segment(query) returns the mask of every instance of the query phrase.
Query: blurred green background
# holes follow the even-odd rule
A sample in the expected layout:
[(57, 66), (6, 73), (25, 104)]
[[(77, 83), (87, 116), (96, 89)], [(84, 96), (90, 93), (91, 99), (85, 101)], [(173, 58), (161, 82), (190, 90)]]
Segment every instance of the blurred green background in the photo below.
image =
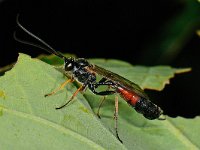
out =
[(173, 67), (192, 67), (192, 72), (183, 75), (179, 75), (174, 79), (171, 80), (171, 84), (167, 86), (162, 92), (146, 91), (152, 99), (163, 108), (166, 114), (173, 117), (180, 116), (192, 118), (200, 114), (200, 99), (198, 94), (200, 81), (200, 60), (199, 58), (200, 38), (197, 33), (200, 28), (200, 3), (196, 0), (172, 0), (164, 1), (158, 0), (150, 1), (146, 0), (140, 1), (120, 1), (116, 0), (86, 1), (75, 0), (71, 1), (59, 1), (45, 0), (41, 1), (9, 0), (0, 0), (0, 16), (1, 20), (0, 29), (0, 48), (1, 52), (0, 59), (0, 67), (2, 67), (16, 61), (19, 51), (35, 57), (45, 52), (39, 49), (17, 43), (13, 38), (13, 32), (16, 30), (19, 36), (24, 39), (36, 42), (32, 39), (18, 30), (15, 22), (17, 13), (20, 13), (20, 21), (24, 26), (58, 50), (64, 53), (72, 53), (79, 57), (92, 58), (110, 58), (123, 60), (129, 62), (134, 65), (136, 64), (149, 66), (154, 65), (169, 65)]

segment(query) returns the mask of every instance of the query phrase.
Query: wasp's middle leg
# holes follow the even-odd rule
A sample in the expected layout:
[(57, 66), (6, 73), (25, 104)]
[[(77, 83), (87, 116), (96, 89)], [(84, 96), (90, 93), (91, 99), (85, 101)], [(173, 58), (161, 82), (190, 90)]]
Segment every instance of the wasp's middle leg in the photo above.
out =
[[(105, 81), (107, 80), (106, 78), (102, 78), (100, 81), (94, 84), (89, 85), (89, 88), (94, 94), (103, 96), (103, 98), (100, 103), (98, 108), (97, 115), (100, 119), (99, 111), (100, 113), (100, 109), (103, 104), (105, 100), (105, 96), (107, 95), (111, 95), (117, 92), (108, 90), (110, 87), (110, 86), (115, 85), (110, 81)], [(96, 88), (97, 88), (102, 85), (108, 85), (108, 89), (104, 91), (98, 92), (97, 93)]]

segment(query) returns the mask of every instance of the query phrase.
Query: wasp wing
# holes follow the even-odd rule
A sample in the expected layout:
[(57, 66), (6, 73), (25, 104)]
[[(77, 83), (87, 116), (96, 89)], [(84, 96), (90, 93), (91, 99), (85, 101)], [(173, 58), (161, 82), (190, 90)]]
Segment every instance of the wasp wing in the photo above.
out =
[(117, 85), (122, 86), (124, 88), (128, 90), (133, 91), (140, 96), (144, 98), (149, 99), (148, 97), (140, 87), (136, 84), (121, 76), (117, 74), (103, 68), (96, 65), (91, 65), (93, 66), (89, 67), (90, 70), (95, 72), (99, 75), (100, 75), (109, 80), (110, 80)]

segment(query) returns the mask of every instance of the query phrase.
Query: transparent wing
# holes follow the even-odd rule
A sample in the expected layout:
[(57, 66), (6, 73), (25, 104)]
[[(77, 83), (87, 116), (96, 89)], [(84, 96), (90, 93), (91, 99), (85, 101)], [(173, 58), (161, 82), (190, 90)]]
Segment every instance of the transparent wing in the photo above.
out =
[(109, 80), (110, 80), (116, 84), (123, 87), (123, 88), (127, 89), (131, 91), (133, 91), (140, 96), (144, 98), (149, 99), (147, 95), (145, 93), (138, 85), (123, 77), (117, 74), (103, 68), (96, 65), (92, 65), (94, 66), (89, 67), (89, 70), (91, 70), (95, 72), (99, 75), (100, 75)]

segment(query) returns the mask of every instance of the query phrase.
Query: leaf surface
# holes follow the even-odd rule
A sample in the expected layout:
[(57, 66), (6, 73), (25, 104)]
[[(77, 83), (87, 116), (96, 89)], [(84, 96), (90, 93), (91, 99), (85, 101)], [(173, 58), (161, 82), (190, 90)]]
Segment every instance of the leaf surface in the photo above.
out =
[[(119, 99), (119, 134), (124, 143), (122, 145), (115, 137), (113, 116), (114, 108), (114, 96), (107, 97), (104, 105), (101, 110), (101, 115), (102, 119), (98, 119), (94, 113), (97, 110), (100, 98), (88, 91), (84, 94), (78, 94), (74, 101), (64, 108), (60, 110), (55, 110), (55, 108), (65, 103), (72, 95), (77, 88), (72, 84), (67, 85), (67, 87), (52, 96), (44, 98), (44, 95), (52, 91), (65, 81), (66, 77), (52, 66), (45, 63), (37, 59), (31, 59), (28, 55), (21, 54), (14, 68), (7, 72), (0, 79), (0, 149), (34, 149), (60, 149), (114, 149), (174, 149), (197, 149), (200, 147), (199, 140), (199, 135), (194, 131), (198, 131), (200, 120), (198, 116), (194, 119), (172, 118), (167, 117), (167, 120), (163, 121), (156, 120), (152, 121), (147, 120), (137, 113), (121, 99)], [(91, 62), (96, 63), (119, 73), (123, 72), (124, 76), (136, 82), (146, 88), (156, 87), (150, 84), (142, 83), (140, 78), (135, 77), (139, 74), (134, 73), (134, 67), (126, 63), (114, 60), (106, 62), (103, 60), (91, 60)], [(158, 71), (155, 75), (159, 76), (163, 72), (163, 76), (167, 76), (165, 82), (175, 74), (173, 73), (185, 71), (169, 68), (164, 71)], [(147, 67), (137, 67), (141, 74), (145, 74)], [(129, 66), (129, 70), (125, 71), (122, 66)], [(117, 69), (118, 64), (120, 67)]]

